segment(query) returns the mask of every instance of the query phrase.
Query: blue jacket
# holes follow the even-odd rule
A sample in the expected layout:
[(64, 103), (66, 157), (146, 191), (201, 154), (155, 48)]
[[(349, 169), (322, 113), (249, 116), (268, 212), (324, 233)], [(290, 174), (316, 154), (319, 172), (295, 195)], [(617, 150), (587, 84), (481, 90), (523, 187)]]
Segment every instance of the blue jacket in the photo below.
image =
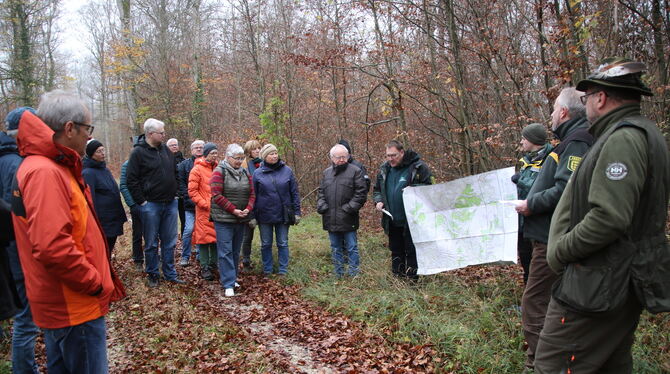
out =
[(121, 165), (121, 171), (119, 185), (120, 191), (127, 206), (132, 208), (136, 204), (131, 195), (128, 189), (127, 184), (127, 171), (128, 159)]
[(11, 202), (11, 188), (13, 179), (22, 160), (18, 151), (17, 145), (14, 139), (3, 132), (0, 132), (0, 197), (7, 202)]
[(115, 237), (123, 234), (123, 225), (127, 218), (121, 202), (119, 189), (110, 171), (104, 162), (99, 162), (87, 157), (83, 161), (83, 169), (82, 174), (86, 183), (90, 188), (95, 210), (100, 222), (106, 237)]
[(297, 181), (291, 169), (280, 159), (274, 168), (270, 168), (263, 162), (259, 168), (255, 170), (253, 177), (254, 190), (256, 194), (256, 200), (254, 208), (254, 214), (256, 219), (259, 224), (271, 224), (286, 223), (284, 217), (285, 217), (284, 206), (290, 207), (295, 215), (301, 215), (301, 211), (300, 200)]

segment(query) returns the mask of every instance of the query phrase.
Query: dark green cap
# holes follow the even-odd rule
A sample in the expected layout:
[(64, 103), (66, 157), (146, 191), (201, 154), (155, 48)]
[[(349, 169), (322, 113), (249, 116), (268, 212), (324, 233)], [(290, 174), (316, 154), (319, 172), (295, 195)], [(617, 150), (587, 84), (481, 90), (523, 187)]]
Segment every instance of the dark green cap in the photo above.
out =
[(644, 83), (641, 78), (646, 69), (646, 65), (640, 62), (636, 62), (629, 59), (616, 57), (611, 57), (602, 61), (599, 67), (590, 75), (586, 79), (580, 80), (576, 87), (577, 91), (586, 91), (590, 85), (595, 85), (635, 91), (646, 96), (653, 96), (652, 92)]

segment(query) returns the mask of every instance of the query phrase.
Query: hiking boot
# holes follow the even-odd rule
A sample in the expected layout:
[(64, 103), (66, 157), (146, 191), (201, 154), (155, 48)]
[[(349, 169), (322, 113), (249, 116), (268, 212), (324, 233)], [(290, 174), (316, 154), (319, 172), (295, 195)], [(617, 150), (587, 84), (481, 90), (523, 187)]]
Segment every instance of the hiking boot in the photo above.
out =
[(188, 258), (182, 257), (179, 264), (180, 266), (185, 267), (189, 266), (189, 260)]
[(242, 270), (243, 272), (247, 272), (252, 271), (254, 267), (252, 263), (250, 262), (243, 262), (242, 265)]
[(186, 281), (183, 280), (178, 278), (173, 278), (175, 279), (171, 279), (167, 280), (168, 282), (176, 284), (186, 284)]
[(235, 293), (233, 288), (226, 288), (224, 293), (225, 297), (231, 297), (235, 296)]
[(153, 275), (151, 273), (148, 277), (148, 287), (153, 288), (155, 288), (159, 286), (159, 278), (157, 275)]
[(209, 281), (210, 281), (214, 280), (214, 276), (209, 268), (203, 268), (201, 272), (201, 276), (204, 280)]

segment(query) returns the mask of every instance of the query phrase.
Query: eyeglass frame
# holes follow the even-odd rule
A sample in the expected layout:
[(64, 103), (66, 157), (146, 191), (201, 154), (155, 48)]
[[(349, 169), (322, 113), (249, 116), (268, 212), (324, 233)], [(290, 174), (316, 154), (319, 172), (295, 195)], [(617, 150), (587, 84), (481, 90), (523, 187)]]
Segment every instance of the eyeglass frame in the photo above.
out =
[(72, 122), (73, 124), (78, 126), (82, 126), (86, 127), (87, 130), (86, 130), (89, 136), (92, 135), (93, 131), (94, 131), (95, 127), (94, 125), (81, 123), (73, 121)]
[(590, 93), (585, 94), (581, 96), (580, 97), (580, 102), (583, 104), (581, 105), (586, 105), (588, 99), (588, 95), (589, 96), (602, 92), (605, 92), (602, 90), (598, 90)]

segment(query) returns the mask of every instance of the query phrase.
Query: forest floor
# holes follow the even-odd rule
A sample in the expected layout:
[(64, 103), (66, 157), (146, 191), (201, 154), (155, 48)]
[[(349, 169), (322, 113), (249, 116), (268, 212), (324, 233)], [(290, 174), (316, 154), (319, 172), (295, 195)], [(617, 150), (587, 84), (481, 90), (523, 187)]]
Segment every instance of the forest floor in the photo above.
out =
[[(197, 264), (176, 269), (186, 284), (177, 285), (164, 282), (156, 289), (147, 288), (145, 275), (133, 268), (128, 235), (119, 239), (115, 252), (114, 263), (126, 287), (128, 298), (114, 304), (107, 318), (110, 373), (200, 373), (212, 372), (247, 373), (521, 373), (524, 357), (524, 346), (518, 308), (522, 291), (521, 273), (518, 266), (476, 266), (423, 278), (417, 283), (408, 283), (390, 276), (387, 240), (370, 218), (359, 232), (361, 274), (355, 278), (338, 279), (333, 276), (328, 240), (317, 215), (310, 215), (290, 231), (291, 260), (288, 276), (263, 278), (258, 265), (251, 273), (241, 273), (236, 297), (226, 298), (218, 281), (206, 282), (199, 278)], [(636, 373), (670, 372), (670, 314), (653, 316), (643, 313), (633, 352)], [(5, 340), (0, 343), (0, 373), (9, 372), (9, 343)], [(44, 343), (38, 341), (37, 356), (44, 372)], [(259, 265), (258, 240), (256, 235), (252, 257)]]

